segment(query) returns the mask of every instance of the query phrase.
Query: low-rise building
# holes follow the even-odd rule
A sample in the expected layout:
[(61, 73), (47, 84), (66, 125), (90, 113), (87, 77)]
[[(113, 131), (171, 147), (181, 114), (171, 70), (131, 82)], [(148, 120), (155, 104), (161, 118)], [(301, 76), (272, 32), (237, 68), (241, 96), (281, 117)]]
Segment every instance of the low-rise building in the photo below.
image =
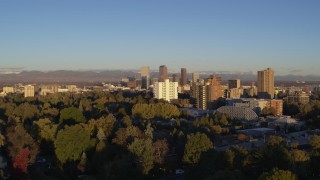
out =
[(303, 105), (309, 103), (310, 99), (310, 96), (308, 94), (304, 93), (300, 92), (302, 93), (297, 93), (291, 94), (284, 98), (284, 101), (289, 104), (301, 104)]
[(258, 116), (251, 108), (245, 107), (226, 106), (225, 106), (224, 106), (217, 109), (217, 113), (223, 114), (227, 114), (231, 119), (242, 120), (255, 120), (259, 117)]

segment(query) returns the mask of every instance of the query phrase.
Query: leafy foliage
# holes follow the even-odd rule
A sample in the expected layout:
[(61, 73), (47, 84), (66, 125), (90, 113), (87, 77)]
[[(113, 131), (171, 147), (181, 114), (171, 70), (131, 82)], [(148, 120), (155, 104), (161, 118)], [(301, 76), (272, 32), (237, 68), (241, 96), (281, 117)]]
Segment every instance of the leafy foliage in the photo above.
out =
[(75, 161), (80, 159), (82, 153), (86, 151), (87, 149), (91, 147), (90, 134), (80, 125), (75, 125), (73, 126), (67, 126), (63, 129), (58, 132), (55, 142), (54, 141), (55, 147), (55, 152), (57, 157), (60, 162), (60, 163), (64, 164), (69, 161)]
[(0, 132), (0, 147), (1, 147), (5, 145), (5, 138)]
[(279, 146), (284, 144), (285, 143), (283, 138), (279, 136), (277, 136), (271, 135), (273, 136), (269, 136), (267, 139), (267, 145), (270, 146)]
[(136, 117), (149, 120), (158, 117), (156, 118), (168, 119), (172, 118), (177, 117), (180, 115), (180, 112), (178, 108), (174, 105), (166, 103), (159, 103), (157, 104), (137, 104), (133, 106), (132, 110), (132, 114)]
[(209, 138), (204, 134), (199, 132), (194, 135), (189, 136), (186, 144), (184, 153), (183, 160), (185, 163), (193, 165), (199, 162), (200, 158), (202, 153), (206, 152), (211, 149), (213, 149), (213, 145)]
[(60, 121), (61, 123), (65, 121), (72, 121), (76, 123), (85, 123), (86, 121), (86, 120), (81, 111), (77, 108), (73, 107), (68, 107), (70, 108), (66, 108), (62, 110), (61, 109), (60, 116)]
[(310, 140), (309, 142), (314, 149), (318, 149), (319, 151), (320, 147), (320, 136), (316, 135), (317, 136), (313, 136)]
[(166, 140), (157, 140), (157, 141), (153, 143), (154, 152), (153, 156), (154, 158), (154, 162), (161, 165), (165, 162), (165, 157), (167, 154), (169, 150), (168, 144)]
[(135, 138), (135, 140), (128, 146), (128, 150), (133, 153), (136, 157), (136, 163), (143, 174), (148, 174), (149, 172), (153, 167), (153, 151), (152, 140), (150, 139), (141, 139)]
[(20, 153), (22, 149), (27, 147), (29, 148), (30, 156), (30, 162), (34, 162), (37, 154), (38, 154), (38, 150), (39, 148), (37, 142), (35, 142), (33, 138), (29, 135), (23, 127), (20, 124), (15, 127), (12, 126), (7, 129), (7, 138), (8, 142), (10, 142), (7, 148), (10, 156), (14, 162), (15, 157)]
[(19, 153), (15, 158), (13, 165), (14, 171), (15, 171), (15, 175), (16, 177), (20, 177), (22, 174), (26, 173), (28, 169), (27, 168), (29, 161), (29, 157), (30, 153), (28, 148), (25, 148), (21, 149)]
[(37, 107), (37, 106), (30, 104), (26, 102), (27, 103), (24, 103), (15, 108), (13, 112), (14, 115), (21, 118), (23, 121), (27, 119), (31, 119), (39, 115), (39, 111)]
[(275, 169), (274, 168), (271, 172), (263, 173), (259, 178), (259, 180), (295, 180), (297, 179), (296, 175), (295, 175), (290, 171)]
[(39, 136), (42, 137), (40, 138), (48, 141), (54, 141), (58, 126), (59, 125), (57, 125), (53, 123), (47, 118), (43, 119), (39, 119), (39, 120), (34, 122), (34, 123), (37, 127), (39, 132)]

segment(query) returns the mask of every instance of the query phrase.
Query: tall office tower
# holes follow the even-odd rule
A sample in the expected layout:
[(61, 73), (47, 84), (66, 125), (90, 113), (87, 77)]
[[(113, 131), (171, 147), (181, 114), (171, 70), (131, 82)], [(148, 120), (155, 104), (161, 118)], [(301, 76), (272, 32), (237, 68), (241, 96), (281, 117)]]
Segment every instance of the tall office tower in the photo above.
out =
[(150, 70), (149, 66), (144, 66), (146, 67), (141, 67), (140, 73), (141, 77), (142, 84), (141, 88), (144, 89), (149, 89), (150, 81)]
[(199, 79), (199, 73), (198, 72), (194, 72), (193, 74), (192, 72), (192, 82), (197, 82)]
[(24, 87), (24, 97), (34, 97), (35, 93), (35, 87), (31, 85), (28, 85)]
[(181, 78), (180, 85), (183, 86), (187, 84), (187, 72), (186, 68), (181, 68)]
[(161, 65), (159, 68), (159, 82), (164, 82), (167, 78), (168, 80), (168, 70), (166, 66), (165, 65)]
[(229, 89), (233, 89), (236, 88), (236, 89), (240, 88), (240, 79), (235, 79), (237, 80), (229, 80), (228, 83), (228, 87)]
[(224, 96), (224, 92), (221, 85), (221, 77), (213, 75), (212, 74), (208, 80), (207, 78), (207, 82), (210, 84), (208, 92), (209, 101), (215, 101), (219, 99), (219, 98)]
[(272, 99), (274, 98), (274, 71), (270, 68), (268, 68), (262, 71), (259, 71), (257, 72), (258, 76), (258, 96), (259, 98)]
[(165, 79), (165, 81), (163, 82), (156, 82), (155, 81), (153, 90), (154, 96), (157, 99), (163, 99), (167, 101), (169, 101), (173, 99), (178, 99), (178, 82), (170, 82), (169, 79)]
[(172, 82), (178, 82), (179, 78), (178, 78), (177, 74), (173, 74), (172, 77)]

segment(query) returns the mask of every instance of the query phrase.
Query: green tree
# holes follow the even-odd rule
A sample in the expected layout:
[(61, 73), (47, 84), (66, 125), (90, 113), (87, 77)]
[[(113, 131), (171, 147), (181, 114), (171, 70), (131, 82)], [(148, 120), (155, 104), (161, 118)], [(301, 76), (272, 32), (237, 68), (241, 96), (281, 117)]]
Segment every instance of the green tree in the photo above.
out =
[(164, 103), (157, 103), (159, 104), (155, 104), (154, 108), (153, 106), (155, 112), (155, 116), (164, 119), (169, 119), (173, 118), (178, 117), (180, 116), (180, 112), (177, 106), (173, 105), (174, 104)]
[(56, 132), (58, 127), (59, 126), (55, 124), (50, 121), (50, 120), (46, 118), (44, 119), (39, 119), (39, 120), (34, 122), (38, 129), (39, 135), (41, 138), (42, 139), (49, 141), (54, 141)]
[(277, 146), (284, 145), (285, 143), (284, 139), (282, 137), (278, 136), (277, 136), (272, 135), (268, 137), (267, 140), (266, 144), (269, 146)]
[(85, 123), (86, 121), (86, 120), (84, 116), (81, 111), (77, 108), (73, 107), (68, 107), (70, 108), (66, 108), (62, 110), (61, 109), (60, 116), (60, 122), (63, 123), (65, 121), (71, 121), (75, 123)]
[(4, 146), (5, 144), (5, 138), (0, 132), (0, 148)]
[(132, 125), (132, 120), (131, 122), (130, 116), (126, 115), (127, 116), (124, 116), (121, 122), (124, 127), (128, 127)]
[(213, 149), (213, 144), (210, 140), (205, 134), (201, 133), (198, 132), (198, 133), (188, 136), (187, 143), (186, 142), (183, 158), (183, 162), (193, 165), (197, 163), (200, 159), (202, 153), (206, 152), (211, 149)]
[(297, 178), (295, 174), (294, 174), (290, 171), (275, 169), (274, 168), (271, 172), (267, 172), (262, 174), (261, 175), (258, 179), (259, 180), (296, 180)]
[(44, 116), (49, 117), (56, 118), (59, 114), (59, 110), (56, 108), (46, 108), (48, 109), (43, 109), (41, 112)]
[(27, 103), (24, 103), (15, 108), (13, 112), (14, 115), (21, 118), (23, 121), (29, 119), (31, 119), (38, 116), (39, 115), (39, 111), (37, 107), (37, 106), (30, 104), (26, 102)]
[(100, 119), (96, 120), (96, 127), (97, 129), (102, 128), (102, 129), (104, 132), (106, 136), (107, 139), (111, 134), (115, 125), (116, 120), (114, 116), (111, 114), (107, 115), (109, 116), (98, 118)]
[(165, 162), (165, 157), (167, 154), (169, 149), (168, 144), (166, 140), (157, 140), (157, 141), (153, 143), (154, 153), (153, 158), (154, 156), (154, 162), (161, 165)]
[(79, 163), (77, 166), (77, 169), (81, 172), (85, 172), (87, 167), (87, 157), (85, 152), (83, 152)]
[(133, 140), (133, 139), (137, 137), (141, 137), (142, 133), (140, 129), (138, 127), (134, 126), (130, 126), (126, 128), (120, 128), (115, 132), (116, 136), (113, 140), (112, 138), (112, 142), (121, 146), (126, 146), (128, 142)]
[(58, 159), (62, 165), (69, 161), (75, 161), (80, 159), (82, 153), (86, 151), (87, 149), (91, 147), (92, 144), (90, 140), (90, 134), (80, 125), (76, 125), (72, 126), (65, 126), (65, 128), (59, 131), (56, 138), (55, 143), (54, 141), (55, 147), (55, 153)]
[(318, 135), (316, 135), (312, 137), (309, 142), (311, 146), (315, 149), (319, 150), (320, 148), (320, 136)]
[(102, 142), (104, 142), (106, 140), (106, 136), (102, 128), (99, 128), (97, 135), (98, 140)]
[(153, 128), (151, 127), (151, 123), (148, 123), (144, 133), (145, 133), (145, 134), (148, 138), (153, 139)]
[(28, 147), (30, 152), (29, 157), (30, 157), (29, 161), (30, 163), (34, 162), (35, 159), (39, 151), (39, 147), (37, 142), (30, 136), (22, 126), (23, 125), (19, 124), (16, 126), (11, 126), (7, 129), (6, 138), (8, 143), (9, 141), (7, 148), (8, 148), (9, 156), (14, 160), (15, 158), (20, 152), (23, 148)]
[(229, 124), (229, 123), (225, 114), (222, 114), (220, 121), (219, 119), (219, 124), (223, 126), (225, 126)]
[(226, 150), (224, 154), (224, 158), (226, 163), (226, 167), (227, 167), (231, 169), (233, 168), (235, 157), (235, 153), (231, 150)]
[(310, 157), (309, 156), (305, 151), (301, 150), (293, 150), (290, 152), (291, 160), (296, 163), (299, 162), (304, 162), (310, 160)]
[(143, 174), (147, 175), (149, 172), (153, 167), (153, 151), (152, 140), (150, 139), (141, 139), (135, 138), (135, 140), (128, 146), (128, 150), (136, 156), (136, 162), (139, 168)]
[(307, 173), (307, 162), (309, 162), (310, 158), (310, 156), (305, 151), (301, 150), (300, 150), (295, 149), (290, 152), (290, 155), (293, 167), (293, 172), (299, 175), (306, 175)]
[(134, 116), (138, 118), (147, 119), (147, 120), (152, 119), (155, 117), (155, 113), (154, 104), (135, 104), (132, 109), (132, 112), (133, 116)]

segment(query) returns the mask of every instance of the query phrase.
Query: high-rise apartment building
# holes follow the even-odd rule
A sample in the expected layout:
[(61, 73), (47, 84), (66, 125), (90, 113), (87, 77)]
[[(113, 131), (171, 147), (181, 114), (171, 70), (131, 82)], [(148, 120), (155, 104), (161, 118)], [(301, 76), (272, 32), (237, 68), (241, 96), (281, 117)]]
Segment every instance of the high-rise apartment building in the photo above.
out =
[(180, 85), (183, 86), (187, 84), (187, 72), (186, 68), (181, 68), (181, 78)]
[(258, 71), (258, 96), (259, 98), (272, 99), (274, 98), (274, 71), (270, 68), (268, 68), (262, 71)]
[(207, 83), (211, 84), (209, 86), (208, 94), (209, 98), (208, 97), (209, 101), (215, 101), (219, 99), (219, 98), (224, 96), (224, 92), (221, 85), (221, 77), (213, 75), (211, 75), (210, 78), (207, 79)]
[(34, 97), (35, 93), (35, 87), (31, 85), (28, 85), (24, 87), (24, 97)]
[(229, 80), (228, 83), (228, 87), (229, 89), (233, 89), (236, 88), (236, 89), (240, 88), (240, 79), (237, 79), (233, 80)]
[(178, 82), (170, 82), (169, 79), (165, 79), (165, 81), (163, 82), (156, 82), (155, 81), (153, 90), (154, 96), (157, 99), (163, 99), (167, 101), (169, 101), (173, 99), (178, 99)]
[(203, 110), (207, 110), (208, 100), (208, 94), (207, 96), (208, 90), (208, 86), (204, 85), (198, 85), (197, 88), (197, 94), (196, 92), (197, 98), (196, 100), (197, 104), (196, 103), (197, 107), (198, 108)]
[(210, 78), (206, 79), (206, 82), (202, 81), (203, 82), (193, 82), (192, 85), (192, 97), (196, 99), (196, 107), (200, 109), (206, 110), (207, 109), (213, 109), (217, 107), (217, 103), (219, 98), (224, 96), (224, 91), (221, 84), (221, 78), (217, 76), (210, 76)]
[(163, 65), (162, 64), (159, 68), (159, 82), (164, 82), (167, 78), (168, 80), (168, 71), (167, 66)]
[(198, 72), (194, 72), (193, 74), (192, 72), (192, 82), (197, 82), (199, 79), (199, 73)]
[(140, 71), (142, 84), (141, 88), (144, 89), (149, 89), (150, 81), (150, 70), (149, 66), (144, 66), (146, 67), (141, 67), (141, 70)]

